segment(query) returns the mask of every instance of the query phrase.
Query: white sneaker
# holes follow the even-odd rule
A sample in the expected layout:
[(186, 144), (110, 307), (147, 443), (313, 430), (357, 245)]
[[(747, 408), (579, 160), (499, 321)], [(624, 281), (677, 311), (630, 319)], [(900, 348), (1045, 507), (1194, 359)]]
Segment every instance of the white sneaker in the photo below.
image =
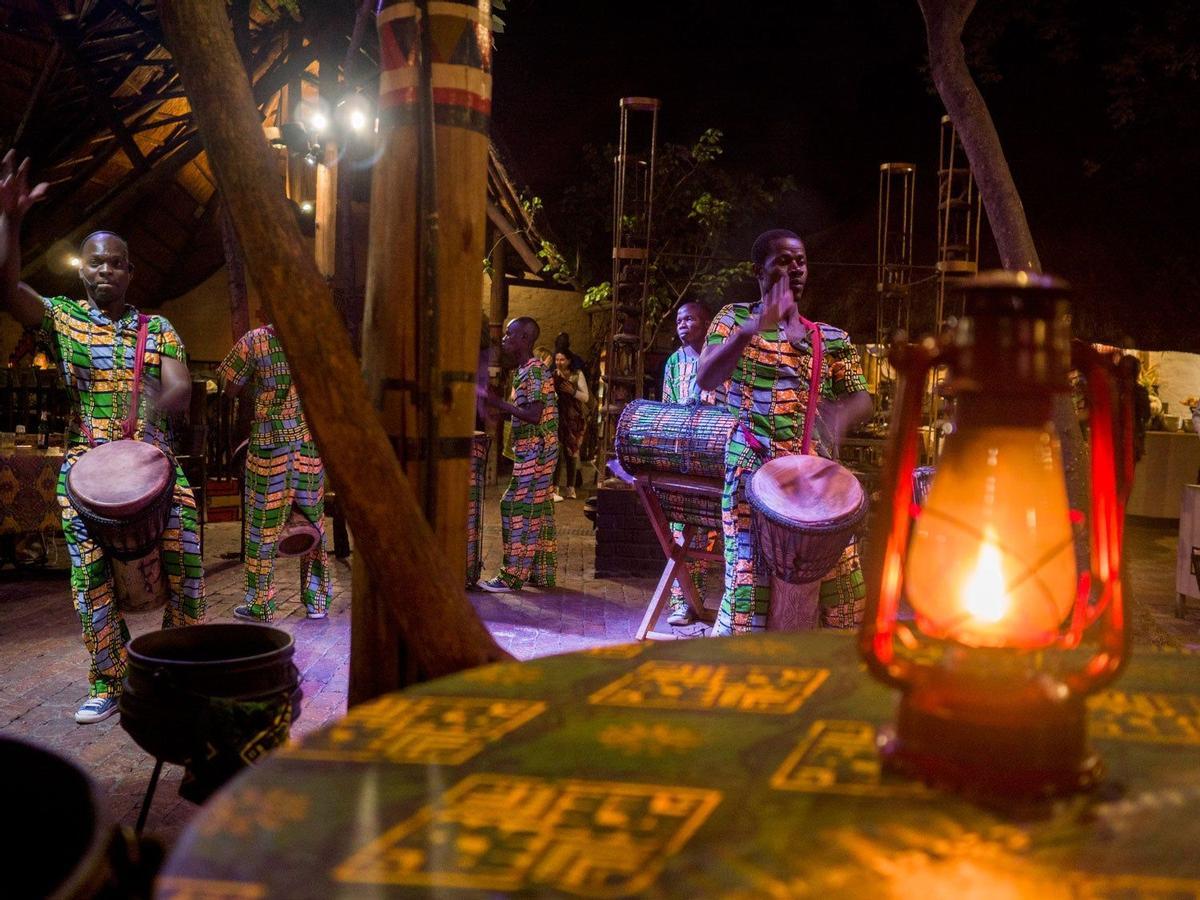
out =
[(103, 698), (90, 698), (79, 708), (74, 717), (77, 724), (93, 724), (104, 720), (118, 712), (118, 699), (112, 696)]
[(552, 501), (557, 503), (558, 502), (562, 502), (565, 498), (556, 491), (552, 496)]
[(567, 487), (564, 496), (567, 499), (576, 499), (576, 489), (573, 487)]

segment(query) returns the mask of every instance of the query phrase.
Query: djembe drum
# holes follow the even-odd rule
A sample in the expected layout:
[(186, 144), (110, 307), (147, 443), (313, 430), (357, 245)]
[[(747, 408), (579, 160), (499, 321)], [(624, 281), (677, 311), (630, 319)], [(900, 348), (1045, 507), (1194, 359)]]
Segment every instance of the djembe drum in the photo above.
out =
[(867, 513), (869, 501), (860, 483), (851, 472), (834, 461), (811, 455), (791, 455), (770, 460), (755, 472), (746, 489), (762, 558), (775, 577), (793, 584), (806, 584), (820, 580), (834, 567)]
[(276, 552), (278, 556), (288, 557), (301, 556), (318, 547), (323, 539), (321, 530), (293, 503), (289, 517), (282, 530), (276, 545)]
[(158, 448), (148, 443), (125, 439), (98, 445), (87, 450), (69, 469), (66, 484), (66, 497), (84, 522), (90, 536), (105, 552), (113, 566), (113, 577), (119, 606), (129, 612), (160, 607), (166, 602), (167, 588), (159, 551), (159, 542), (169, 518), (174, 492), (174, 468), (169, 458)]

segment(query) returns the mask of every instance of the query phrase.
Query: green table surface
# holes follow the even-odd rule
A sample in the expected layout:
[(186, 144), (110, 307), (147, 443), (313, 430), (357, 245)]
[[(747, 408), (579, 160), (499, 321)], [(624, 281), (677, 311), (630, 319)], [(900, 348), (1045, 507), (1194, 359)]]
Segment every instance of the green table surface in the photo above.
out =
[(514, 893), (603, 897), (1028, 897), (1200, 897), (1200, 655), (1142, 652), (1110, 690), (1090, 698), (1090, 735), (1109, 773), (1098, 791), (1048, 804), (1038, 815), (1016, 818), (881, 772), (874, 744), (876, 727), (891, 720), (897, 695), (868, 677), (847, 634), (813, 633), (627, 645), (478, 669), (385, 696), (247, 770), (214, 797), (181, 835), (159, 878), (158, 896), (168, 898), (491, 896)]

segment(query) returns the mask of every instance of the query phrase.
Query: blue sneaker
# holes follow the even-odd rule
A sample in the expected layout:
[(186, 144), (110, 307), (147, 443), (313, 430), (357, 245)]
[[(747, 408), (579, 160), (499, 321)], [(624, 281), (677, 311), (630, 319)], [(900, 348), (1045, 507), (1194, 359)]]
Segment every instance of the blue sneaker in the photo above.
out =
[(245, 620), (262, 624), (270, 621), (270, 617), (266, 615), (258, 615), (247, 605), (239, 605), (234, 608), (233, 613), (234, 617)]
[(112, 696), (101, 698), (90, 698), (79, 708), (74, 717), (77, 724), (94, 724), (106, 719), (118, 712), (118, 699)]

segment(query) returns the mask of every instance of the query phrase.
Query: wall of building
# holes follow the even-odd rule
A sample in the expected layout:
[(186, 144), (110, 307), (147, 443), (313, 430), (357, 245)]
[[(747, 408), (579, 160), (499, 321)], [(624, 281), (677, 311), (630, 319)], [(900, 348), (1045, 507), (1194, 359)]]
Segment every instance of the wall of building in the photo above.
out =
[[(582, 296), (580, 292), (556, 290), (525, 286), (511, 286), (509, 290), (509, 319), (519, 316), (529, 316), (538, 322), (541, 332), (539, 343), (552, 348), (555, 337), (561, 332), (567, 332), (571, 338), (571, 346), (574, 351), (586, 356), (591, 343), (590, 316), (582, 309)], [(487, 311), (490, 295), (490, 279), (484, 276), (483, 307)]]

